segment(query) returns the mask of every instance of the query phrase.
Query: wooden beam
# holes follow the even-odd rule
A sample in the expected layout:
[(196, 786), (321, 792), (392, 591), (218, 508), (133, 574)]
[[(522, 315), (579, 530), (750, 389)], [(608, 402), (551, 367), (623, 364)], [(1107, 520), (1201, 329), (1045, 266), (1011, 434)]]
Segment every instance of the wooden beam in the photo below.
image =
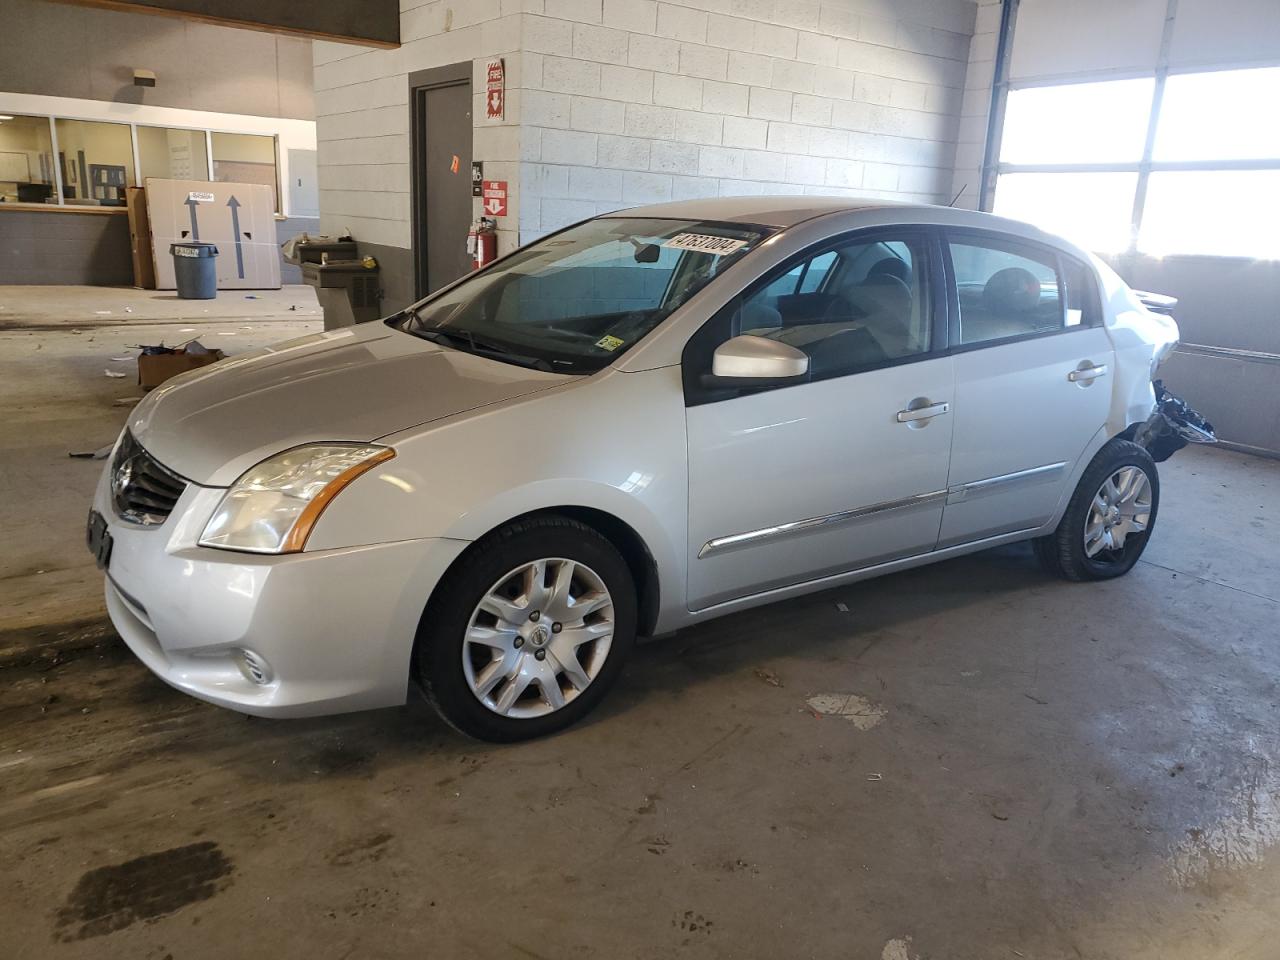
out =
[(130, 13), (151, 14), (291, 36), (384, 48), (399, 47), (399, 0), (361, 0), (360, 4), (338, 0), (189, 0), (53, 0), (61, 3)]

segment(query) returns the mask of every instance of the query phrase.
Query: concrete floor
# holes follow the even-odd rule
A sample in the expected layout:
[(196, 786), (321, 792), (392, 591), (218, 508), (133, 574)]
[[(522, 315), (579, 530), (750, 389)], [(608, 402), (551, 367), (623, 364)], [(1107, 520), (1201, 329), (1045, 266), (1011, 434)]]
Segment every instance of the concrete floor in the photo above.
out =
[[(0, 912), (5, 956), (24, 958), (562, 957), (1107, 958), (1275, 958), (1280, 886), (1280, 690), (1280, 463), (1211, 450), (1186, 450), (1164, 466), (1160, 524), (1143, 562), (1122, 581), (1079, 586), (1045, 579), (1020, 545), (744, 613), (642, 646), (607, 704), (586, 724), (553, 739), (512, 747), (481, 746), (446, 731), (423, 706), (290, 723), (250, 720), (176, 694), (138, 665), (103, 620), (98, 578), (80, 544), (84, 510), (101, 463), (67, 460), (66, 451), (107, 443), (126, 415), (110, 402), (137, 389), (102, 376), (107, 359), (157, 328), (0, 331), (0, 513), (6, 546), (0, 556)], [(287, 321), (266, 321), (244, 341), (299, 332)]]

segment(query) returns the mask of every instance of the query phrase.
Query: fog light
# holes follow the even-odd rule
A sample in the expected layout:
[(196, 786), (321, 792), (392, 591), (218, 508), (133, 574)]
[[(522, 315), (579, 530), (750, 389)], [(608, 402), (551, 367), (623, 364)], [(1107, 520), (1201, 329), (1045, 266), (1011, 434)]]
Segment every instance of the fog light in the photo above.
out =
[(235, 659), (242, 674), (253, 683), (259, 685), (264, 685), (270, 682), (272, 678), (272, 671), (266, 660), (253, 651), (246, 649), (240, 649), (236, 651)]

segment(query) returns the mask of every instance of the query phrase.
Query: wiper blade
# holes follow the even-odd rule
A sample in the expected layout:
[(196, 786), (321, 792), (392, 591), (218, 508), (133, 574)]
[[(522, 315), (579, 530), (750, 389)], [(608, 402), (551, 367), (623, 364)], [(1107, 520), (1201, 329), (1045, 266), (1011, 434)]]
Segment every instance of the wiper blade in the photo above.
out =
[(414, 334), (435, 343), (442, 342), (449, 346), (480, 356), (484, 356), (521, 366), (546, 372), (554, 372), (552, 365), (544, 359), (519, 354), (502, 344), (477, 340), (471, 332), (467, 330), (452, 332), (434, 328), (417, 330)]

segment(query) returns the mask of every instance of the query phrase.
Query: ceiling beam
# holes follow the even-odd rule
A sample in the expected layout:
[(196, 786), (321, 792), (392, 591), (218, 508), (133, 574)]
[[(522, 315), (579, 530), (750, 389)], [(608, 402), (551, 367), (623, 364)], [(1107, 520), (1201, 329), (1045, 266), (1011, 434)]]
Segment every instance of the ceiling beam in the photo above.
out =
[(399, 0), (362, 0), (359, 4), (345, 0), (54, 0), (61, 3), (134, 13), (154, 14), (208, 23), (307, 38), (389, 48), (399, 47)]

